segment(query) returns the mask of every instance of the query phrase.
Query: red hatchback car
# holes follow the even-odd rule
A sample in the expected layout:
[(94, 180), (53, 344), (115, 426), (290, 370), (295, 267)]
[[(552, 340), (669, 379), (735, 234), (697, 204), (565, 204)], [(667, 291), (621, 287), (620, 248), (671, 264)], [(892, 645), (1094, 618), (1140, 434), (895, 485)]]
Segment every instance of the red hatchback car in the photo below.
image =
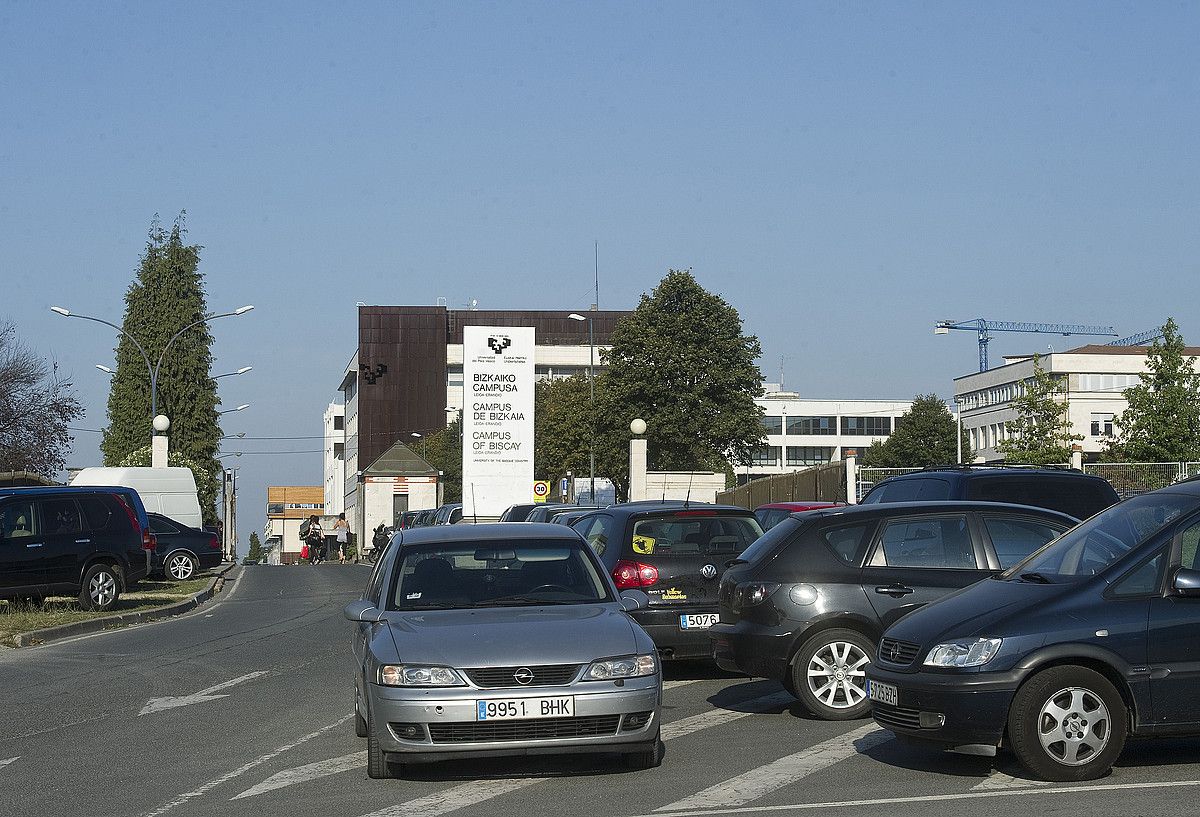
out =
[(794, 512), (828, 508), (841, 506), (847, 504), (839, 502), (814, 502), (784, 502), (764, 504), (755, 509), (754, 513), (764, 532), (773, 527)]

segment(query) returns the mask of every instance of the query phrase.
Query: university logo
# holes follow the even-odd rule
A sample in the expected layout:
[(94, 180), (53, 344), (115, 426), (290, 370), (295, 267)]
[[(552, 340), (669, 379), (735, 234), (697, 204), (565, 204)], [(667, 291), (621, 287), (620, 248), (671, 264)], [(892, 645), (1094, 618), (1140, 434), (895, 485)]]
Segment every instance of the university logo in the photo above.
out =
[(511, 338), (507, 336), (489, 336), (487, 343), (490, 349), (497, 355), (502, 355), (505, 349), (512, 345)]

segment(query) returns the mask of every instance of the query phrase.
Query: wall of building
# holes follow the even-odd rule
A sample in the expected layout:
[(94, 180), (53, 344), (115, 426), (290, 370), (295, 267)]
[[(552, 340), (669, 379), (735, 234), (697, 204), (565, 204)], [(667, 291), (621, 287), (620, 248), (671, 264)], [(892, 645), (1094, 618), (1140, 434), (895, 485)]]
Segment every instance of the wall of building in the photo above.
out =
[(331, 403), (326, 409), (323, 419), (323, 452), (324, 502), (326, 512), (334, 516), (345, 511), (345, 499), (344, 495), (345, 481), (345, 407), (339, 403)]
[(726, 479), (724, 473), (660, 472), (646, 472), (646, 496), (651, 499), (684, 500), (713, 503), (717, 494), (725, 490)]

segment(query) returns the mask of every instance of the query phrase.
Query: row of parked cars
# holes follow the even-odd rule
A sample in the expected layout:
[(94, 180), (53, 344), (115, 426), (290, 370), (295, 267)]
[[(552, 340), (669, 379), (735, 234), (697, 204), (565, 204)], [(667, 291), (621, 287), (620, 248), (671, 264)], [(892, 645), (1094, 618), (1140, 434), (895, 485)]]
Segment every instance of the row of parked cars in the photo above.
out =
[(77, 597), (82, 608), (101, 611), (113, 608), (120, 595), (151, 574), (182, 582), (222, 562), (222, 550), (215, 532), (191, 528), (161, 514), (147, 513), (136, 489), (125, 487), (101, 486), (62, 486), (56, 487), (0, 488), (0, 598), (22, 600), (40, 604), (49, 595), (68, 595)]
[[(489, 752), (627, 749), (634, 765), (658, 765), (656, 710), (636, 694), (649, 688), (664, 659), (712, 657), (725, 669), (781, 681), (816, 717), (838, 720), (871, 716), (904, 739), (977, 754), (1008, 746), (1030, 771), (1051, 780), (1087, 780), (1107, 772), (1128, 736), (1200, 734), (1200, 640), (1193, 637), (1200, 620), (1200, 482), (1186, 482), (1121, 502), (1107, 481), (1075, 471), (962, 467), (925, 470), (879, 482), (858, 506), (740, 508), (691, 502), (649, 502), (570, 510), (574, 539), (550, 525), (490, 525), (396, 536), (392, 560), (377, 568), (362, 605), (347, 614), (360, 623), (356, 707), (375, 771), (384, 776), (389, 762), (433, 760), (485, 744)], [(569, 615), (559, 606), (607, 604), (635, 621), (650, 644), (596, 646), (589, 634), (589, 614)], [(598, 679), (641, 679), (628, 697), (582, 744), (586, 699), (574, 697)], [(408, 649), (426, 629), (438, 639), (415, 650), (429, 666), (388, 676), (371, 649), (387, 620), (395, 625), (378, 647), (410, 662)], [(418, 707), (401, 704), (405, 687), (453, 686), (438, 717), (426, 724), (427, 696)], [(488, 613), (489, 638), (478, 639), (480, 608), (520, 607), (520, 637), (506, 638), (503, 615)], [(447, 652), (444, 621), (474, 628), (462, 655)], [(389, 711), (387, 733), (371, 725), (371, 709)], [(578, 541), (591, 557), (579, 562)], [(401, 713), (407, 733), (394, 730)]]

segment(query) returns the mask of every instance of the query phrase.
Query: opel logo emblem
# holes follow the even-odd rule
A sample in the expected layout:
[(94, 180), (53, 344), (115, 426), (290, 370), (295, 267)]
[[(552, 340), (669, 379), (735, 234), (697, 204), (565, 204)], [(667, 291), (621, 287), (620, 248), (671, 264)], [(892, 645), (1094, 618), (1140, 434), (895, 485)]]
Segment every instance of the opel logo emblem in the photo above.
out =
[(514, 672), (513, 677), (515, 681), (522, 685), (528, 685), (534, 680), (534, 674), (528, 667), (521, 667)]
[(894, 644), (890, 647), (889, 658), (893, 661), (897, 661), (899, 657), (900, 653), (899, 645)]
[(706, 564), (701, 568), (700, 572), (703, 577), (707, 579), (712, 579), (716, 577), (717, 573), (717, 569), (715, 565), (711, 564)]

